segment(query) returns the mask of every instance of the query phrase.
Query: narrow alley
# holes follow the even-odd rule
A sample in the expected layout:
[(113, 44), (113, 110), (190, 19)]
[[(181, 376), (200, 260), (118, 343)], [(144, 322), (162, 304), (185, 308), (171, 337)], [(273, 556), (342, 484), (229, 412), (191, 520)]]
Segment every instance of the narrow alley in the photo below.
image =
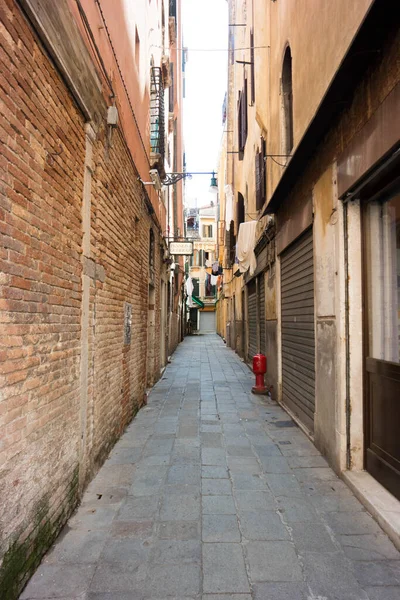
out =
[(187, 337), (176, 351), (162, 378), (153, 389), (145, 406), (129, 426), (88, 488), (78, 509), (22, 594), (21, 600), (60, 598), (64, 600), (131, 600), (157, 599), (194, 600), (396, 600), (400, 597), (400, 557), (392, 543), (345, 485), (328, 466), (324, 458), (283, 409), (274, 402), (250, 393), (254, 377), (249, 369), (217, 335)]

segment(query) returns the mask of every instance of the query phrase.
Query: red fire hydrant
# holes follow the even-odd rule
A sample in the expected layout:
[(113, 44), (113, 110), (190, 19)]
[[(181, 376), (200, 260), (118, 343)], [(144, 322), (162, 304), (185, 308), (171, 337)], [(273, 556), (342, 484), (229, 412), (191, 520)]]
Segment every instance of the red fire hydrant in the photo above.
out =
[(261, 354), (256, 354), (253, 358), (253, 371), (256, 376), (256, 384), (252, 388), (252, 393), (257, 394), (267, 394), (267, 389), (264, 382), (264, 376), (267, 371), (267, 360), (265, 355)]

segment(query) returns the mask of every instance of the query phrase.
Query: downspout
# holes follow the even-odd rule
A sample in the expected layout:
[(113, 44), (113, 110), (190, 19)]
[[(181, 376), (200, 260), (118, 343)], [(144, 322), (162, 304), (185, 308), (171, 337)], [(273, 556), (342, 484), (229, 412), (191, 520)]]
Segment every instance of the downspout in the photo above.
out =
[(348, 205), (347, 201), (344, 201), (343, 206), (343, 217), (344, 247), (345, 293), (345, 329), (346, 351), (345, 383), (346, 391), (345, 405), (346, 415), (346, 469), (350, 471), (351, 465), (351, 414), (350, 391), (350, 328), (349, 305), (349, 261), (348, 238)]

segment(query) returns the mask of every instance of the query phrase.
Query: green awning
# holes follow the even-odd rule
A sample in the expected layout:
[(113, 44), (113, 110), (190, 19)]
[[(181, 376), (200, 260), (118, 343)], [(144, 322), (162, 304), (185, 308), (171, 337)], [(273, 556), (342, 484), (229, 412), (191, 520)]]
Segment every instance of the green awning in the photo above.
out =
[(195, 303), (201, 308), (203, 308), (205, 307), (204, 303), (197, 297), (198, 296), (192, 295), (192, 298)]

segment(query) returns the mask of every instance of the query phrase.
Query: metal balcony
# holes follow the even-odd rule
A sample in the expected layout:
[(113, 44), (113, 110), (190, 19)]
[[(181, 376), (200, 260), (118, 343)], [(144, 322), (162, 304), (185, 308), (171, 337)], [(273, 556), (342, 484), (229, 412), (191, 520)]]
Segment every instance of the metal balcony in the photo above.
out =
[(162, 77), (162, 70), (158, 67), (152, 67), (151, 70), (150, 107), (150, 135), (151, 153), (155, 163), (159, 163), (163, 165), (165, 153), (165, 120), (164, 97), (164, 89)]

